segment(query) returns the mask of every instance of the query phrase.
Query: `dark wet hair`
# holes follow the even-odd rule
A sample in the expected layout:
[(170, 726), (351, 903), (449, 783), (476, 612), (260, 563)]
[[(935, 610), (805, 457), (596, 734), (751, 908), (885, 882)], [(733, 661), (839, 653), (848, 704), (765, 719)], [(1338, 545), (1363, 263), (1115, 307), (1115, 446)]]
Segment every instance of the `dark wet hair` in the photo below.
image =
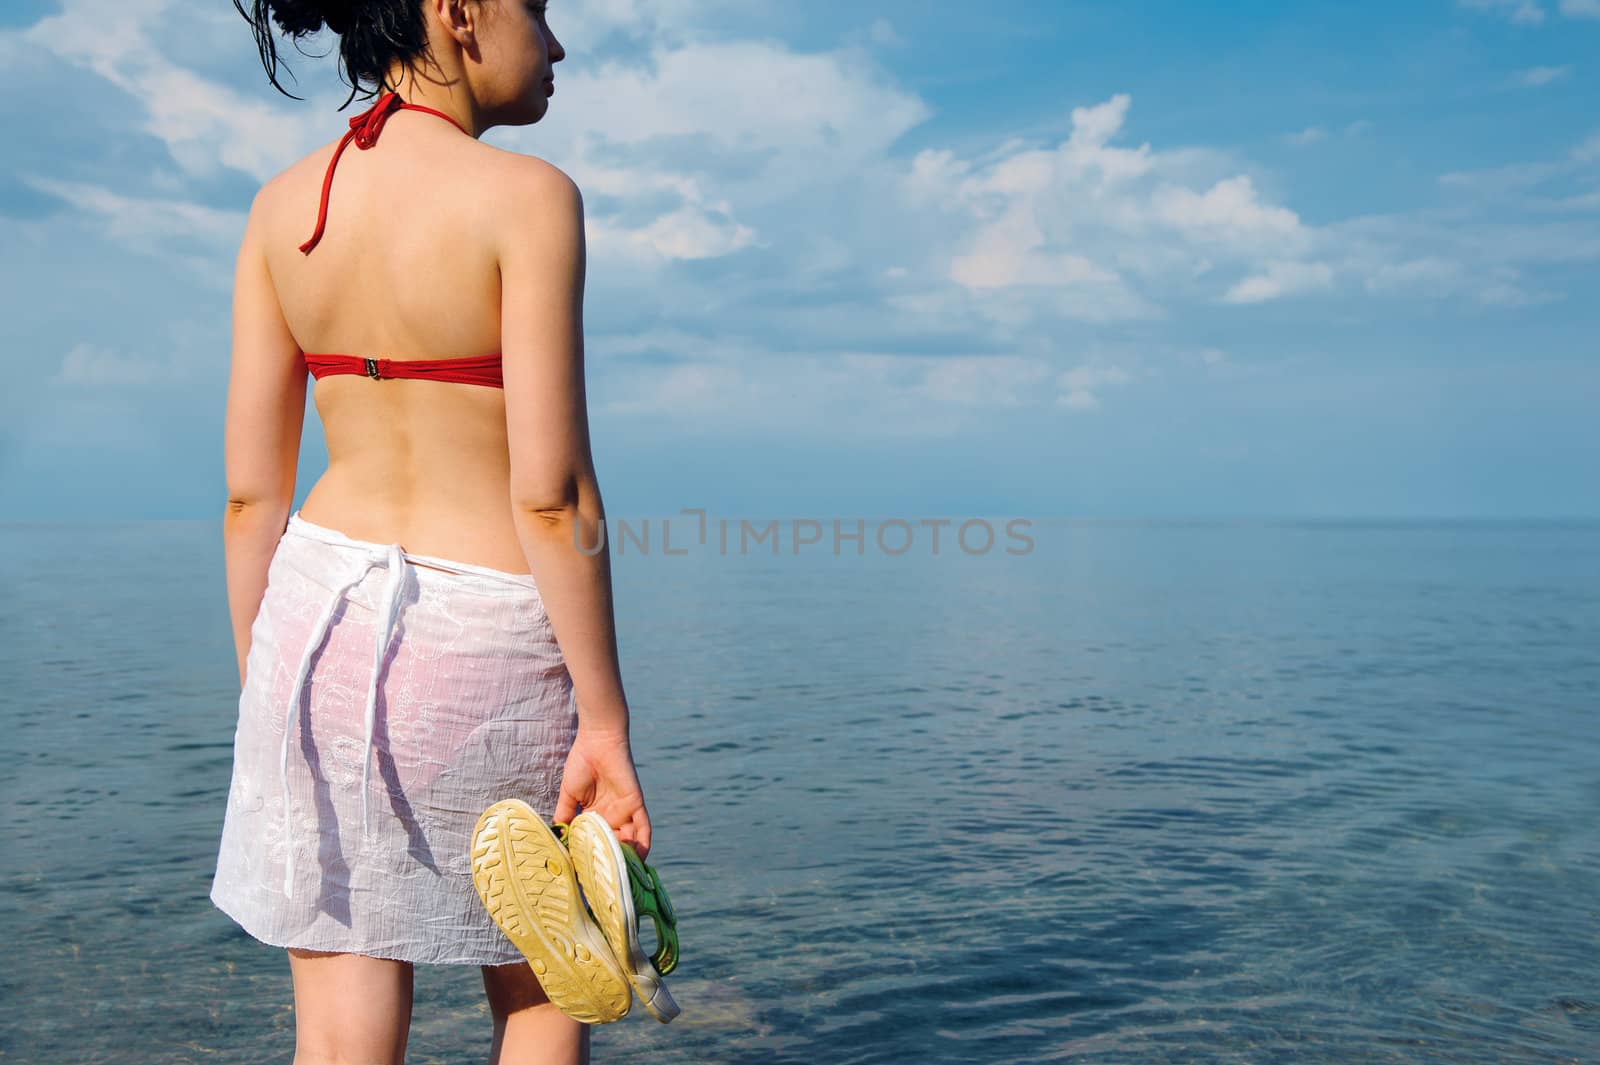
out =
[(286, 95), (299, 100), (280, 85), (276, 77), (278, 61), (273, 23), (298, 43), (299, 38), (319, 33), (325, 26), (339, 36), (339, 58), (352, 86), (351, 98), (366, 85), (373, 96), (387, 87), (382, 80), (396, 60), (405, 61), (426, 51), (427, 38), (421, 0), (248, 0), (253, 10), (247, 11), (240, 0), (233, 0), (234, 6), (253, 27), (262, 63), (272, 84)]

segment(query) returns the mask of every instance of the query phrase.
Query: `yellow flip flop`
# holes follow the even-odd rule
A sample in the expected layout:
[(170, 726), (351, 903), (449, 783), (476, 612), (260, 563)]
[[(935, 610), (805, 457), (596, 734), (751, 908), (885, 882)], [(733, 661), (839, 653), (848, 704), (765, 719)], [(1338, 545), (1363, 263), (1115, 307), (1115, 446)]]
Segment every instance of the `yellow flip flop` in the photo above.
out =
[(588, 1024), (609, 1023), (629, 1014), (632, 996), (629, 983), (606, 938), (586, 909), (569, 852), (545, 821), (524, 801), (512, 798), (496, 802), (482, 813), (473, 832), (471, 858), (474, 885), (489, 914), (527, 960), (551, 1002), (569, 1016)]
[[(675, 914), (655, 871), (641, 860), (630, 844), (621, 843), (607, 821), (597, 812), (585, 810), (568, 825), (559, 822), (552, 826), (563, 838), (591, 912), (629, 984), (650, 1014), (666, 1024), (682, 1012), (661, 977), (676, 968), (678, 948)], [(653, 955), (645, 954), (638, 933), (639, 921), (646, 916), (654, 922), (658, 945)]]

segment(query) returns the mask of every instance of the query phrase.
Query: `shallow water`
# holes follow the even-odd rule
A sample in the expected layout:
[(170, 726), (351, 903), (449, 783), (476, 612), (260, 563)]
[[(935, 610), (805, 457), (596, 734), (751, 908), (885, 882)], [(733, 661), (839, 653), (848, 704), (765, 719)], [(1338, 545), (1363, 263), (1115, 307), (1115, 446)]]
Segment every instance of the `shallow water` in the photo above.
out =
[[(659, 868), (679, 909), (684, 961), (668, 983), (686, 1012), (664, 1027), (643, 1012), (594, 1031), (595, 1061), (712, 1062), (1600, 1062), (1600, 653), (1600, 527), (1592, 525), (1039, 523), (1030, 555), (720, 556), (713, 550), (615, 557), (619, 634)], [(252, 941), (206, 899), (228, 781), (237, 687), (215, 522), (155, 522), (106, 527), (0, 525), (0, 869), (1, 1057), (16, 1062), (290, 1062), (295, 1039), (284, 952)], [(490, 1028), (477, 969), (418, 966), (409, 1063), (486, 1061)]]

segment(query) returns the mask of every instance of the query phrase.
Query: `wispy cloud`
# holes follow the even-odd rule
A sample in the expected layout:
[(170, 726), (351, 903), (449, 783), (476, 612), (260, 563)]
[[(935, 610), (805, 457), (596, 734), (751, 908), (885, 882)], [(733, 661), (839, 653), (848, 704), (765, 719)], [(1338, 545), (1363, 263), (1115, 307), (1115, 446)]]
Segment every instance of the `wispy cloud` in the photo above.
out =
[(1513, 79), (1513, 83), (1519, 87), (1536, 88), (1545, 86), (1566, 78), (1571, 74), (1573, 68), (1569, 65), (1561, 66), (1538, 66), (1518, 72)]
[(229, 8), (232, 20), (219, 23), (217, 13), (193, 12), (172, 0), (62, 0), (60, 10), (16, 34), (24, 47), (39, 49), (104, 78), (144, 113), (142, 131), (162, 140), (177, 165), (193, 177), (210, 177), (227, 167), (264, 181), (284, 165), (285, 161), (327, 137), (313, 128), (311, 116), (289, 113), (269, 105), (257, 94), (247, 95), (168, 59), (168, 39), (151, 36), (152, 27), (168, 26), (181, 14), (189, 47), (204, 47), (208, 40), (235, 39), (243, 24)]
[[(1541, 25), (1546, 21), (1547, 9), (1537, 0), (1457, 0), (1461, 7), (1497, 14), (1515, 23), (1530, 25)], [(1600, 19), (1600, 0), (1558, 0), (1554, 8), (1563, 17), (1581, 19)]]
[(1133, 377), (1126, 369), (1114, 365), (1090, 364), (1072, 368), (1056, 377), (1056, 383), (1060, 390), (1055, 401), (1057, 406), (1073, 410), (1094, 410), (1101, 406), (1100, 394), (1107, 388), (1125, 385), (1132, 381)]
[(1462, 7), (1489, 12), (1503, 16), (1517, 23), (1536, 25), (1543, 23), (1546, 17), (1544, 8), (1534, 0), (1457, 0)]
[[(1292, 145), (1303, 146), (1324, 142), (1331, 136), (1327, 128), (1321, 125), (1312, 125), (1295, 132), (1284, 135), (1284, 141)], [(1351, 138), (1361, 136), (1372, 129), (1373, 123), (1365, 118), (1349, 121), (1340, 131), (1344, 137)]]
[(66, 352), (56, 373), (51, 380), (55, 383), (86, 389), (101, 389), (176, 383), (192, 377), (192, 367), (181, 359), (171, 354), (159, 357), (110, 350), (86, 343), (78, 343)]
[(20, 181), (55, 198), (81, 214), (93, 219), (101, 233), (131, 248), (146, 251), (174, 250), (182, 245), (198, 242), (216, 253), (230, 255), (245, 223), (245, 212), (212, 208), (188, 199), (128, 195), (106, 186), (23, 174)]
[(1264, 272), (1246, 278), (1231, 287), (1223, 298), (1230, 303), (1257, 303), (1312, 289), (1328, 287), (1333, 281), (1333, 269), (1325, 263), (1280, 260), (1267, 263)]

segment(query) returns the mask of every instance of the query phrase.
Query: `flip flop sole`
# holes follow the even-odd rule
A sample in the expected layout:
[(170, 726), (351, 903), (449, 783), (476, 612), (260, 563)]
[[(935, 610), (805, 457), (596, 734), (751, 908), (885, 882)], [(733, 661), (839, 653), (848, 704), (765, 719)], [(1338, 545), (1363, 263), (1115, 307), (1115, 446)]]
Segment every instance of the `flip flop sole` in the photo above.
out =
[(586, 913), (570, 856), (550, 828), (526, 802), (515, 799), (497, 801), (482, 813), (473, 833), (472, 864), (474, 885), (491, 917), (524, 956), (550, 1000), (569, 1016), (588, 1024), (612, 1022), (625, 1016), (631, 1008), (630, 986), (613, 956), (608, 942)]
[(661, 1023), (668, 1023), (681, 1012), (642, 946), (637, 931), (638, 917), (627, 881), (627, 867), (620, 843), (608, 824), (597, 814), (586, 811), (574, 818), (567, 831), (567, 846), (586, 899), (600, 929), (621, 965), (623, 974), (647, 1010)]

